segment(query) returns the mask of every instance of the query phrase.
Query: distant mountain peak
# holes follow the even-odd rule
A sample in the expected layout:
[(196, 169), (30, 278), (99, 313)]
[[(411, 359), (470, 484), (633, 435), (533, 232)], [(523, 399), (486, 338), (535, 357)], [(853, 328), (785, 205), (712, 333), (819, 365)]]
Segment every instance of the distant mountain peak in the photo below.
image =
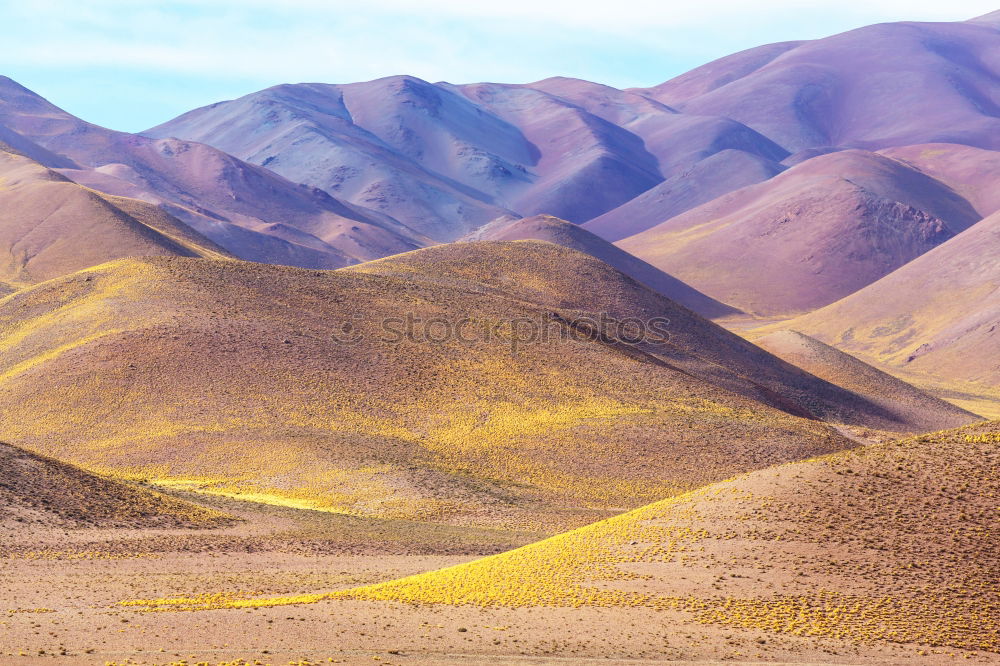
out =
[(967, 22), (972, 23), (1000, 24), (1000, 10), (997, 10), (974, 18), (967, 21)]

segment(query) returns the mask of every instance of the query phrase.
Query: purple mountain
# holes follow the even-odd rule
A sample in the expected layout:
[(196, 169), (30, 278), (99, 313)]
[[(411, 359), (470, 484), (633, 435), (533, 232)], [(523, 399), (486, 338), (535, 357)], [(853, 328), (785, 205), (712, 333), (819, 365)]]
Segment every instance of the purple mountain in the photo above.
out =
[(756, 48), (715, 61), (653, 88), (635, 91), (686, 113), (726, 116), (744, 123), (792, 152), (824, 146), (858, 147), (870, 150), (909, 144), (945, 142), (1000, 149), (1000, 62), (997, 58), (1000, 20), (995, 13), (965, 23), (895, 23), (874, 25), (819, 40), (783, 43)]
[(969, 202), (945, 184), (900, 161), (859, 149), (820, 156), (802, 163), (765, 182), (738, 189), (619, 242), (619, 246), (712, 297), (743, 310), (765, 316), (796, 314), (827, 305), (877, 280), (978, 222), (981, 216)]
[(643, 95), (573, 79), (557, 78), (526, 85), (429, 83), (412, 77), (402, 76), (349, 85), (303, 84), (278, 86), (237, 99), (197, 109), (144, 133), (152, 137), (173, 137), (201, 141), (299, 182), (321, 188), (334, 196), (382, 212), (439, 241), (453, 240), (504, 214), (528, 216), (545, 212), (579, 224), (615, 208), (668, 179), (689, 171), (696, 163), (724, 150), (740, 150), (767, 160), (782, 160), (789, 152), (741, 123), (725, 118), (682, 114)]
[[(146, 132), (148, 136), (202, 142), (341, 199), (388, 215), (434, 241), (454, 241), (497, 217), (548, 214), (576, 223), (610, 241), (622, 241), (738, 190), (770, 180), (787, 169), (845, 149), (902, 150), (907, 146), (945, 143), (982, 151), (962, 154), (985, 159), (1000, 146), (1000, 65), (994, 55), (1000, 47), (1000, 20), (995, 13), (963, 23), (883, 23), (822, 39), (766, 45), (722, 58), (652, 88), (625, 90), (559, 76), (524, 85), (430, 83), (406, 75), (347, 85), (309, 84), (283, 85), (192, 111)], [(881, 191), (852, 194), (841, 188), (826, 198), (802, 181), (796, 193), (833, 218), (864, 227), (873, 214), (868, 204), (881, 199), (905, 206), (918, 192), (886, 198)], [(989, 186), (962, 185), (961, 157), (936, 159), (928, 174), (965, 197), (980, 217), (993, 209)], [(881, 267), (856, 274), (864, 280), (880, 275), (937, 243), (926, 237), (908, 244), (891, 259), (879, 258), (881, 235), (859, 234), (848, 245)], [(846, 159), (836, 169), (842, 184), (868, 178), (867, 164)], [(761, 228), (743, 227), (738, 242), (766, 246), (767, 214), (754, 215)], [(817, 230), (800, 225), (787, 230), (789, 247), (808, 248)], [(922, 163), (909, 151), (900, 160), (922, 171)], [(655, 250), (683, 254), (690, 249), (665, 247), (662, 237)], [(839, 297), (850, 281), (818, 299)], [(713, 236), (711, 245), (721, 252), (726, 245)]]
[(312, 83), (282, 85), (194, 110), (139, 135), (108, 131), (69, 115), (8, 79), (0, 79), (0, 144), (90, 188), (155, 204), (231, 254), (260, 261), (332, 268), (465, 237), (495, 219), (556, 215), (612, 242), (723, 303), (758, 314), (796, 313), (840, 299), (937, 245), (1000, 207), (995, 185), (1000, 146), (1000, 13), (961, 23), (885, 23), (817, 40), (767, 45), (722, 58), (652, 88), (624, 90), (561, 76), (523, 85), (430, 83), (407, 75), (344, 85)]
[(157, 205), (235, 255), (248, 260), (322, 268), (334, 268), (423, 246), (430, 241), (386, 215), (341, 202), (319, 189), (293, 183), (267, 169), (247, 163), (204, 144), (168, 139), (157, 139), (105, 129), (76, 118), (6, 77), (0, 77), (0, 142), (83, 185), (111, 194), (143, 200)]

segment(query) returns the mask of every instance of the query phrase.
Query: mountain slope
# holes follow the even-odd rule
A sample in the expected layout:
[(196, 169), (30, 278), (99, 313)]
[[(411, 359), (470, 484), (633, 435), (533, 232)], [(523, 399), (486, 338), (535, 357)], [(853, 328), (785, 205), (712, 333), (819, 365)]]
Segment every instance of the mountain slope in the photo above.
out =
[(113, 259), (143, 255), (225, 258), (227, 252), (154, 206), (141, 201), (104, 195), (79, 185), (25, 157), (0, 151), (0, 248), (9, 259), (0, 264), (0, 280), (14, 285), (31, 284)]
[(1000, 241), (1000, 213), (995, 213), (968, 230), (864, 289), (822, 309), (791, 321), (786, 325), (846, 351), (877, 360), (891, 367), (932, 375), (945, 379), (977, 382), (990, 386), (1000, 386), (1000, 263), (994, 251)]
[(26, 524), (38, 523), (66, 527), (100, 526), (105, 527), (210, 527), (230, 523), (231, 519), (219, 512), (169, 497), (153, 491), (88, 473), (76, 467), (0, 442), (0, 532), (23, 530)]
[(635, 89), (636, 94), (644, 94), (667, 105), (679, 105), (691, 99), (695, 99), (756, 72), (785, 53), (806, 43), (802, 41), (790, 41), (759, 46), (729, 55), (705, 64), (658, 85), (647, 89)]
[[(519, 241), (511, 243), (481, 242), (438, 246), (350, 267), (345, 272), (373, 274), (400, 280), (419, 280), (482, 295), (497, 295), (545, 308), (546, 317), (571, 325), (576, 335), (595, 335), (625, 352), (616, 342), (630, 340), (628, 352), (743, 396), (793, 414), (839, 423), (910, 432), (917, 428), (861, 396), (824, 381), (773, 356), (736, 335), (640, 285), (596, 259), (568, 249), (534, 241)], [(524, 331), (525, 336), (549, 330), (539, 325)]]
[(6, 127), (0, 126), (0, 151), (29, 158), (42, 165), (52, 169), (65, 168), (76, 168), (78, 165), (68, 158), (54, 154)]
[(541, 215), (527, 218), (501, 218), (482, 227), (462, 240), (487, 241), (539, 240), (549, 242), (587, 254), (604, 262), (662, 295), (706, 317), (714, 317), (738, 313), (735, 309), (708, 297), (676, 279), (629, 254), (579, 226), (551, 216)]
[(1000, 68), (994, 55), (1000, 38), (993, 23), (984, 20), (961, 23), (888, 23), (869, 26), (819, 40), (776, 44), (754, 49), (711, 63), (642, 93), (686, 113), (724, 116), (744, 123), (794, 153), (806, 148), (833, 146), (873, 149), (924, 143), (947, 142), (992, 149), (1000, 149), (1000, 116), (997, 99), (1000, 94)]
[(918, 430), (927, 431), (939, 429), (950, 421), (951, 427), (958, 427), (969, 423), (975, 417), (968, 412), (916, 388), (901, 380), (815, 339), (792, 330), (782, 330), (752, 339), (755, 344), (796, 366), (805, 370), (816, 376), (861, 395), (895, 413), (900, 414), (901, 419), (914, 423)]
[(948, 186), (972, 204), (980, 215), (985, 217), (1000, 209), (1000, 189), (996, 185), (1000, 180), (1000, 152), (953, 144), (923, 144), (912, 146), (904, 146), (886, 149), (879, 152), (914, 167)]
[[(682, 310), (588, 256), (543, 243), (464, 243), (439, 250), (427, 260), (441, 268), (442, 251), (465, 257), (469, 249), (492, 254), (494, 267), (516, 264), (536, 277), (509, 295), (467, 273), (459, 282), (412, 268), (406, 278), (360, 271), (319, 272), (238, 262), (152, 258), (114, 262), (20, 291), (0, 302), (0, 403), (5, 407), (4, 427), (11, 441), (94, 470), (160, 484), (302, 507), (369, 515), (553, 530), (749, 469), (844, 448), (852, 443), (821, 423), (789, 415), (615, 341), (581, 334), (581, 312), (539, 304), (539, 297), (560, 299), (561, 271), (592, 271), (591, 293), (605, 292), (624, 308), (640, 302)], [(521, 321), (537, 322), (551, 333), (529, 341), (512, 329)], [(440, 322), (468, 323), (461, 333), (441, 340)], [(482, 256), (470, 256), (470, 270), (483, 270)], [(688, 312), (699, 327), (718, 328)]]
[[(755, 155), (765, 160), (779, 161), (789, 154), (778, 145), (742, 124), (724, 117), (685, 115), (634, 92), (619, 90), (603, 85), (565, 77), (554, 77), (523, 86), (559, 99), (562, 103), (569, 103), (626, 130), (642, 139), (645, 149), (656, 158), (660, 173), (667, 178), (678, 175), (705, 158), (726, 150), (738, 150)], [(504, 86), (516, 90), (517, 86)]]
[(964, 230), (980, 218), (974, 207), (948, 187), (921, 172), (889, 158), (857, 149), (819, 156), (799, 164), (768, 181), (737, 190), (619, 242), (620, 247), (719, 300), (760, 315), (783, 315), (811, 310), (828, 304), (864, 287)]
[[(377, 585), (298, 600), (349, 599), (492, 606), (592, 606), (628, 609), (642, 606), (681, 613), (670, 615), (677, 640), (701, 624), (862, 643), (888, 641), (1000, 653), (1000, 547), (991, 532), (995, 524), (995, 498), (1000, 490), (1000, 427), (997, 422), (878, 445), (750, 473), (519, 549), (466, 564)], [(296, 603), (295, 597), (273, 600), (274, 604)], [(776, 642), (761, 638), (760, 646)]]
[(727, 149), (701, 160), (687, 170), (668, 179), (618, 207), (585, 223), (585, 228), (610, 241), (617, 241), (639, 233), (657, 225), (662, 222), (740, 188), (765, 181), (782, 172), (785, 168), (777, 163), (743, 151)]
[(158, 140), (105, 129), (76, 118), (6, 77), (0, 77), (0, 126), (58, 157), (62, 173), (76, 182), (118, 196), (140, 199), (157, 205), (237, 256), (262, 262), (299, 264), (307, 267), (332, 268), (422, 246), (428, 241), (391, 218), (347, 205), (321, 191), (287, 181), (271, 171), (246, 163), (203, 144), (171, 140)]
[[(621, 127), (587, 111), (582, 107), (534, 88), (488, 83), (459, 86), (460, 92), (478, 106), (517, 127), (539, 154), (532, 168), (533, 186), (514, 198), (509, 207), (521, 214), (549, 213), (574, 222), (583, 222), (632, 198), (662, 180), (658, 163), (641, 138)], [(661, 114), (673, 115), (672, 111), (656, 110)]]
[(1000, 9), (969, 20), (968, 23), (977, 23), (994, 26), (1000, 26)]
[[(229, 261), (171, 258), (117, 261), (21, 290), (0, 302), (0, 401), (10, 442), (119, 477), (285, 505), (367, 515), (550, 530), (574, 525), (750, 469), (842, 449), (853, 443), (808, 415), (883, 429), (914, 429), (869, 400), (796, 369), (582, 253), (536, 241), (461, 243), (422, 250), (332, 273)], [(643, 322), (667, 321), (668, 340), (654, 325), (647, 340), (632, 343), (614, 324), (630, 317)]]

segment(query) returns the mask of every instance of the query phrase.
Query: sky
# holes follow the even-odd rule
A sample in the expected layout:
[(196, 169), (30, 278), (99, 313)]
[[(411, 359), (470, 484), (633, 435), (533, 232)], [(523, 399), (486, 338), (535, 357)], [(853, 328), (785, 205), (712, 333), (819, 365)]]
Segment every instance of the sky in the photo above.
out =
[(842, 0), (705, 0), (677, 3), (667, 0), (357, 0), (0, 0), (0, 25), (5, 27), (0, 46), (0, 72), (86, 120), (119, 130), (142, 131), (188, 110), (281, 83), (310, 82), (344, 83), (407, 73), (430, 81), (471, 82), (529, 82), (556, 75), (577, 77), (618, 87), (652, 86), (720, 56), (765, 43), (818, 38), (876, 22), (907, 20), (932, 21), (964, 20), (996, 10), (995, 0), (867, 0), (861, 3)]

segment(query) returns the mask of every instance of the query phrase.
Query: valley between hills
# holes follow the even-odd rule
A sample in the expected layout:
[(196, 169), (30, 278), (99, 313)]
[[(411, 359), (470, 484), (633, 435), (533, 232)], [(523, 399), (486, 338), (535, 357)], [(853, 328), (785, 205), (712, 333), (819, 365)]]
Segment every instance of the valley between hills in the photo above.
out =
[(0, 82), (0, 664), (134, 665), (743, 663), (804, 664), (998, 663), (1000, 646), (1000, 12), (966, 21), (883, 23), (816, 40), (765, 45), (722, 58), (650, 88), (621, 89), (561, 76), (527, 84), (429, 82), (407, 75), (349, 84), (289, 83), (199, 108), (138, 134), (111, 130), (77, 118), (9, 77)]

